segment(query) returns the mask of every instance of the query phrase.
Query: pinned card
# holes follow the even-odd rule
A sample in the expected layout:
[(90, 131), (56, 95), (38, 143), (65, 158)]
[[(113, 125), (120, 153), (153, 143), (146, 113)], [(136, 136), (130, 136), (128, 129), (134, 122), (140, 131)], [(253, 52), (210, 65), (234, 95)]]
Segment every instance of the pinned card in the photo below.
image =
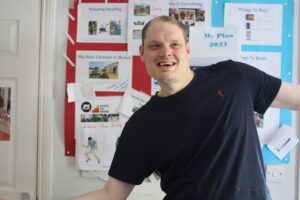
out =
[(295, 135), (295, 129), (290, 126), (286, 125), (282, 125), (274, 135), (270, 141), (267, 145), (267, 146), (274, 155), (280, 159), (284, 158), (296, 145), (299, 141), (299, 140)]
[(67, 85), (67, 89), (68, 103), (73, 102), (75, 102), (76, 98), (75, 97), (75, 90), (76, 88), (75, 83), (68, 83)]
[(136, 90), (132, 88), (128, 87), (125, 92), (123, 97), (117, 109), (117, 112), (129, 118), (132, 114), (149, 101), (150, 97), (150, 96), (142, 92)]

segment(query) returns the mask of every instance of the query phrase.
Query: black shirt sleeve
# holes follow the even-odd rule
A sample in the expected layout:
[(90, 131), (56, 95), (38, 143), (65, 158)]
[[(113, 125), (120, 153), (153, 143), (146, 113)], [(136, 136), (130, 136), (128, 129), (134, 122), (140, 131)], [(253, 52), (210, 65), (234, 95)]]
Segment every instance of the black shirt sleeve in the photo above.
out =
[(242, 75), (246, 81), (245, 83), (249, 89), (250, 92), (253, 99), (253, 103), (254, 111), (255, 111), (261, 114), (264, 114), (275, 98), (281, 86), (281, 81), (280, 79), (270, 75), (254, 67), (243, 63), (235, 62), (237, 63), (235, 63)]
[(108, 173), (110, 176), (125, 182), (136, 185), (141, 184), (145, 178), (149, 176), (152, 173), (149, 167), (146, 156), (142, 147), (137, 130), (131, 126), (132, 120), (129, 120), (126, 124), (125, 128), (123, 130), (116, 150), (110, 169)]

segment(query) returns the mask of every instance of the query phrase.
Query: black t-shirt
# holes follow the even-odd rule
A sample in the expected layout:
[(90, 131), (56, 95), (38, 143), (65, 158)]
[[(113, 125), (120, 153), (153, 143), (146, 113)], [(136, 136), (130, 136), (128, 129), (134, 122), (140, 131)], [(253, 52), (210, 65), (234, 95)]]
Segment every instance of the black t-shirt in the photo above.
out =
[(153, 96), (148, 103), (136, 112), (127, 122), (120, 139), (109, 173), (113, 177), (132, 184), (140, 184), (147, 176), (156, 171), (161, 175), (161, 188), (166, 194), (164, 200), (270, 200), (269, 192), (265, 182), (264, 168), (259, 141), (254, 120), (253, 110), (263, 114), (276, 96), (282, 81), (248, 65), (231, 61), (225, 61), (210, 66), (196, 69), (194, 78), (184, 89), (173, 95), (166, 97)]

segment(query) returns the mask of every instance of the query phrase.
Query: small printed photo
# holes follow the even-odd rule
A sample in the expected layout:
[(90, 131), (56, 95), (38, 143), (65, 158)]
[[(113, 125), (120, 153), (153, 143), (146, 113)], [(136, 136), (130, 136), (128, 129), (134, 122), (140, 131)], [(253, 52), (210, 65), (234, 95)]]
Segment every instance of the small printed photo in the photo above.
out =
[(97, 33), (97, 21), (89, 21), (88, 24), (88, 34), (91, 35), (96, 35)]
[(10, 134), (11, 129), (10, 125), (11, 117), (11, 87), (0, 87), (0, 141), (9, 141), (11, 132)]
[(194, 9), (180, 9), (179, 14), (179, 20), (182, 21), (195, 21), (196, 19), (196, 13)]
[(144, 4), (135, 4), (134, 7), (134, 16), (150, 16), (150, 5)]
[(118, 68), (119, 62), (89, 62), (89, 78), (94, 79), (118, 79)]
[(142, 38), (142, 30), (133, 30), (133, 39), (137, 39), (138, 40)]
[(245, 16), (245, 20), (249, 21), (253, 21), (254, 19), (254, 14), (246, 14)]
[(179, 9), (177, 8), (169, 8), (169, 16), (170, 16), (178, 20), (179, 20)]
[(85, 158), (85, 162), (87, 163), (91, 162), (95, 162), (96, 161), (99, 165), (100, 161), (100, 158), (97, 152), (98, 147), (98, 143), (96, 139), (92, 136), (88, 135), (90, 136), (87, 136), (87, 140), (84, 141), (82, 145), (84, 148), (84, 153), (83, 151)]
[(99, 28), (99, 34), (103, 33), (108, 32), (108, 23), (106, 24), (101, 24), (101, 26)]
[(205, 20), (205, 10), (201, 9), (197, 9), (195, 10), (196, 14), (196, 21), (199, 22), (204, 22)]
[(251, 27), (251, 23), (250, 22), (246, 22), (245, 27), (246, 29), (250, 29)]
[(251, 31), (246, 31), (246, 40), (250, 41), (251, 39)]
[(119, 114), (90, 114), (84, 115), (86, 114), (81, 114), (81, 122), (119, 122)]
[(119, 20), (117, 21), (110, 21), (110, 35), (121, 35), (121, 21)]
[(132, 23), (136, 26), (144, 26), (145, 25), (145, 21), (135, 21)]
[(264, 116), (262, 114), (255, 112), (254, 113), (254, 118), (255, 124), (257, 128), (263, 128), (264, 126)]

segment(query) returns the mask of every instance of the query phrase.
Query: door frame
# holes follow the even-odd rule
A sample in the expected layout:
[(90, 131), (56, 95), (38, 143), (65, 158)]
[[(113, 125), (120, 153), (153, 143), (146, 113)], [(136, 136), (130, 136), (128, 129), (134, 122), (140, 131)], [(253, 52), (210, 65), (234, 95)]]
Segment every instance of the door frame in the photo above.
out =
[(55, 41), (55, 10), (56, 0), (41, 0), (41, 10), (40, 15), (41, 19), (40, 23), (41, 27), (40, 32), (40, 45), (39, 82), (38, 127), (38, 158), (37, 165), (38, 163), (37, 182), (37, 195), (38, 199), (51, 200), (52, 168), (52, 145), (53, 137), (52, 139), (53, 127), (53, 92), (54, 70)]

